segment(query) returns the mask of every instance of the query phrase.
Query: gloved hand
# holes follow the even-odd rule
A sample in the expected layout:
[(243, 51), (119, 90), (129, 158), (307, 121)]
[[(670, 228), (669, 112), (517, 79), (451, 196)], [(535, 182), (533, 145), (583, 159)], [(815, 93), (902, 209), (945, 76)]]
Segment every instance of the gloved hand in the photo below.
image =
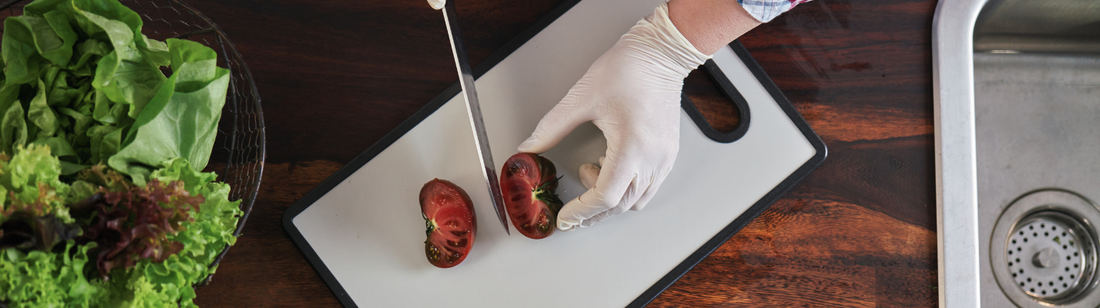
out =
[(672, 168), (678, 151), (679, 139), (681, 93), (684, 77), (710, 57), (698, 51), (676, 28), (669, 19), (667, 4), (662, 4), (655, 12), (637, 23), (612, 47), (594, 62), (587, 72), (552, 110), (542, 118), (531, 136), (517, 148), (520, 152), (541, 153), (550, 149), (582, 123), (592, 121), (604, 134), (608, 147), (604, 157), (600, 159), (601, 168), (591, 165), (581, 166), (581, 180), (589, 190), (565, 205), (558, 215), (557, 227), (562, 230), (581, 228), (628, 210), (641, 210), (652, 198)]

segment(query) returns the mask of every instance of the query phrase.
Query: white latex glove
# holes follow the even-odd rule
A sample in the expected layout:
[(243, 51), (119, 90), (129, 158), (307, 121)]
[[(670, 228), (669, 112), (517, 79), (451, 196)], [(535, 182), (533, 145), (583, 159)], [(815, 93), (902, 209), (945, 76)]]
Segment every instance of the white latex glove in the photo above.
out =
[(683, 82), (688, 73), (706, 61), (710, 57), (698, 51), (676, 28), (668, 18), (668, 4), (662, 4), (655, 12), (637, 23), (612, 47), (594, 62), (587, 72), (552, 110), (544, 116), (530, 137), (518, 147), (519, 152), (541, 153), (550, 149), (582, 123), (591, 121), (604, 133), (608, 148), (600, 162), (602, 169), (588, 164), (581, 167), (581, 180), (589, 190), (565, 205), (558, 214), (557, 227), (562, 230), (571, 230), (589, 225), (628, 210), (641, 210), (652, 198), (672, 168), (679, 147), (680, 105)]
[(446, 0), (427, 0), (428, 4), (435, 10), (439, 10), (443, 8), (446, 2)]

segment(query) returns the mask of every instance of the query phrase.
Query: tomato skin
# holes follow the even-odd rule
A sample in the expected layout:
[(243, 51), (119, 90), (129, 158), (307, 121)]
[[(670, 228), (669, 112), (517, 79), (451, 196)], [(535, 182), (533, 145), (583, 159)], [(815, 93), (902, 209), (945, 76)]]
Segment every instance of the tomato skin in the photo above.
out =
[(449, 268), (459, 264), (465, 259), (475, 240), (477, 228), (476, 217), (472, 202), (466, 192), (452, 182), (436, 178), (426, 183), (422, 188), (419, 195), (420, 204), (426, 227), (425, 253), (428, 260), (434, 266), (441, 268)]
[(556, 218), (563, 204), (555, 192), (558, 185), (555, 166), (548, 159), (532, 153), (518, 153), (509, 158), (504, 164), (500, 181), (505, 206), (514, 227), (523, 235), (532, 239), (542, 239), (552, 234), (556, 228)]

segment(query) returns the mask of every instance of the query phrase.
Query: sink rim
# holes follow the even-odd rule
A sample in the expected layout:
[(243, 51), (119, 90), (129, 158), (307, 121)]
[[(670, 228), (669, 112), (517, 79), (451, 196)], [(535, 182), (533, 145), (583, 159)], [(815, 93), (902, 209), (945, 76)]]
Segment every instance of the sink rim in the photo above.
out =
[(973, 52), (973, 37), (976, 20), (987, 0), (940, 0), (933, 17), (932, 42), (936, 185), (937, 252), (939, 305), (943, 307), (980, 307), (980, 278), (976, 155)]

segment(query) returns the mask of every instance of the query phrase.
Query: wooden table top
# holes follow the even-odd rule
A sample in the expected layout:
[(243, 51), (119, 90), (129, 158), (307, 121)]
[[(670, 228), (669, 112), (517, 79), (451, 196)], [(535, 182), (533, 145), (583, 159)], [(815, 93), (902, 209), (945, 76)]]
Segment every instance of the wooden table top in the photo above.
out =
[[(653, 301), (650, 306), (934, 306), (937, 302), (931, 39), (934, 0), (819, 0), (807, 3), (744, 36), (741, 41), (827, 145), (830, 153), (824, 163), (782, 198)], [(442, 19), (421, 0), (383, 1), (339, 0), (307, 1), (275, 0), (193, 0), (189, 3), (215, 20), (231, 38), (250, 67), (261, 96), (265, 116), (268, 154), (260, 193), (242, 236), (225, 258), (211, 284), (198, 290), (197, 304), (206, 307), (259, 307), (274, 306), (335, 307), (339, 302), (284, 232), (280, 219), (289, 206), (457, 80)], [(470, 0), (457, 3), (461, 20), (472, 63), (476, 65), (558, 4), (561, 0)], [(708, 116), (716, 123), (731, 120), (719, 109)], [(688, 78), (687, 88), (707, 87), (702, 78)], [(698, 100), (719, 99), (715, 91), (693, 94)]]

